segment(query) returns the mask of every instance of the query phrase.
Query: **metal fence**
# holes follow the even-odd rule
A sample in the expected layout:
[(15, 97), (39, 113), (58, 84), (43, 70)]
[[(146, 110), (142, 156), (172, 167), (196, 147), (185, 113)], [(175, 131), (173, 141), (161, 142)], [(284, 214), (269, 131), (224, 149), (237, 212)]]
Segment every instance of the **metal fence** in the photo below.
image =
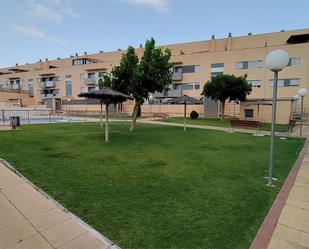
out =
[(56, 118), (51, 116), (51, 111), (46, 109), (36, 109), (38, 110), (32, 109), (0, 109), (0, 124), (3, 125), (10, 125), (11, 119), (11, 117), (18, 117), (20, 118), (20, 122), (21, 124), (42, 123), (50, 123), (54, 121), (55, 119)]

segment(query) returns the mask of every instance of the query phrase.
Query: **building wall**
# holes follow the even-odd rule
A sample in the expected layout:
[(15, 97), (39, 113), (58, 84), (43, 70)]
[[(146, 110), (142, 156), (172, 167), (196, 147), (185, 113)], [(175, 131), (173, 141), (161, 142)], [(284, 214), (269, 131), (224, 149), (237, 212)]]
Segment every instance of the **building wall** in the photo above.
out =
[(27, 93), (11, 92), (4, 92), (0, 91), (0, 107), (25, 107), (32, 106), (35, 104), (34, 99), (29, 97)]
[[(273, 76), (271, 72), (265, 67), (265, 57), (271, 51), (277, 49), (283, 49), (287, 51), (291, 57), (300, 58), (302, 64), (288, 67), (278, 74), (280, 79), (293, 78), (300, 78), (300, 84), (296, 86), (284, 87), (279, 87), (278, 92), (278, 97), (288, 97), (292, 98), (300, 88), (304, 87), (309, 88), (309, 43), (293, 44), (287, 44), (286, 41), (291, 35), (304, 34), (309, 34), (309, 29), (297, 30), (244, 36), (240, 37), (227, 37), (227, 38), (168, 45), (164, 46), (170, 49), (172, 53), (171, 63), (175, 66), (179, 66), (196, 65), (200, 68), (198, 72), (182, 74), (182, 79), (177, 81), (173, 81), (173, 85), (187, 83), (199, 83), (201, 88), (193, 90), (183, 90), (181, 94), (186, 94), (193, 97), (200, 98), (203, 86), (211, 77), (211, 64), (218, 63), (224, 63), (224, 73), (239, 75), (247, 74), (249, 80), (261, 80), (261, 86), (253, 88), (252, 92), (248, 98), (271, 98), (272, 94), (272, 88), (269, 81)], [(22, 83), (21, 90), (28, 90), (28, 80), (33, 78), (34, 98), (34, 105), (42, 104), (42, 100), (40, 94), (41, 87), (36, 79), (45, 74), (53, 74), (60, 77), (60, 81), (56, 81), (56, 88), (59, 89), (59, 94), (53, 98), (69, 99), (70, 98), (77, 98), (82, 88), (87, 86), (81, 77), (81, 73), (85, 73), (91, 70), (94, 72), (108, 72), (119, 63), (121, 56), (125, 51), (115, 51), (113, 52), (104, 52), (93, 54), (85, 54), (62, 59), (47, 61), (40, 61), (36, 63), (24, 65), (18, 65), (13, 67), (0, 69), (0, 85), (5, 86), (10, 79), (20, 79)], [(262, 67), (253, 69), (235, 69), (235, 63), (239, 61), (250, 61), (253, 60), (262, 60)], [(85, 59), (96, 60), (97, 63), (74, 66), (72, 64), (72, 60)], [(66, 96), (66, 80), (72, 80), (72, 96)], [(140, 57), (143, 52), (142, 47), (135, 50)], [(226, 107), (227, 115), (231, 115), (231, 109), (229, 105)], [(309, 107), (309, 97), (306, 97), (304, 104)], [(165, 107), (174, 113), (173, 107)], [(65, 78), (66, 75), (72, 75), (70, 79)], [(27, 72), (16, 72), (21, 69)], [(144, 105), (143, 109), (149, 108)]]

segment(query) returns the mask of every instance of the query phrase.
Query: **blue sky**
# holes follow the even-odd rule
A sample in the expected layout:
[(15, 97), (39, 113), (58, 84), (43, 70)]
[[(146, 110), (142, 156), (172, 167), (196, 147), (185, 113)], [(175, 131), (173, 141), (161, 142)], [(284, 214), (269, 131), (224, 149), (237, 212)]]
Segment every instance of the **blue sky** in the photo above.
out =
[(186, 1), (182, 0), (0, 0), (0, 7), (1, 11), (0, 22), (1, 37), (0, 46), (0, 67), (11, 66), (15, 64), (31, 63), (44, 58), (54, 59), (58, 57), (67, 57), (72, 54), (85, 52), (92, 53), (100, 50), (111, 51), (119, 48), (126, 49), (128, 45), (138, 46), (150, 37), (154, 37), (158, 45), (209, 39), (213, 33), (217, 38), (226, 37), (228, 33), (232, 32), (233, 36), (245, 35), (249, 32), (258, 33), (305, 28), (309, 27), (309, 0), (280, 1), (276, 0), (223, 0), (219, 1), (197, 0)]

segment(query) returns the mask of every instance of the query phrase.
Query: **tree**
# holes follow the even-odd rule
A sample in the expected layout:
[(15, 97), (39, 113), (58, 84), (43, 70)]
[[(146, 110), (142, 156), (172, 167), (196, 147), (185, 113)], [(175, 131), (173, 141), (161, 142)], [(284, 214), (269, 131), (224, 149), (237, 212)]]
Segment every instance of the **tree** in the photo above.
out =
[(246, 96), (250, 94), (252, 90), (252, 86), (250, 82), (249, 84), (246, 79), (247, 75), (242, 76), (238, 76), (226, 74), (218, 75), (207, 82), (204, 86), (203, 92), (204, 96), (209, 97), (214, 100), (218, 101), (219, 100), (221, 104), (221, 120), (223, 120), (224, 116), (225, 101), (228, 100), (229, 102), (235, 100), (244, 101), (246, 100)]
[(130, 130), (131, 131), (135, 128), (138, 112), (145, 99), (148, 99), (150, 94), (154, 93), (155, 91), (162, 92), (172, 81), (171, 77), (172, 75), (170, 69), (172, 65), (169, 62), (171, 55), (170, 49), (155, 48), (155, 40), (152, 38), (146, 42), (143, 56), (139, 59), (135, 52), (134, 48), (130, 46), (125, 54), (123, 54), (119, 65), (114, 68), (113, 69), (110, 76), (106, 75), (100, 79), (101, 84), (134, 97), (135, 102), (132, 116), (132, 120)]

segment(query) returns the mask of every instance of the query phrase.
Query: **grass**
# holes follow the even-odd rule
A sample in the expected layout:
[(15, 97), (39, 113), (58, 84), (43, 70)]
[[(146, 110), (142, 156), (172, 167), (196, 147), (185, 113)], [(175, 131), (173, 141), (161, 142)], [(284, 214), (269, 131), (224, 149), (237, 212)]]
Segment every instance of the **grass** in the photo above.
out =
[[(199, 118), (194, 120), (189, 117), (188, 117), (186, 121), (187, 121), (187, 124), (198, 125), (212, 126), (225, 127), (230, 127), (230, 120), (228, 119), (227, 118), (222, 121), (218, 118)], [(276, 124), (276, 126), (275, 127), (277, 132), (285, 132), (289, 131), (289, 127), (288, 124)], [(171, 117), (165, 121), (169, 122), (178, 123), (183, 123), (183, 117)], [(269, 123), (261, 123), (261, 130), (268, 131), (272, 130), (271, 129), (271, 124)]]
[(182, 128), (138, 124), (136, 131), (128, 132), (128, 123), (111, 124), (111, 143), (104, 142), (104, 134), (97, 124), (56, 124), (23, 126), (21, 131), (0, 132), (0, 157), (7, 159), (24, 175), (74, 213), (124, 249), (197, 249), (201, 248), (214, 249), (248, 249), (255, 235), (283, 182), (295, 161), (303, 145), (303, 141), (295, 138), (284, 140), (276, 139), (276, 157), (273, 175), (279, 179), (275, 188), (266, 187), (268, 159), (269, 137), (256, 137), (246, 134), (231, 134), (217, 131), (190, 129), (183, 133)]

